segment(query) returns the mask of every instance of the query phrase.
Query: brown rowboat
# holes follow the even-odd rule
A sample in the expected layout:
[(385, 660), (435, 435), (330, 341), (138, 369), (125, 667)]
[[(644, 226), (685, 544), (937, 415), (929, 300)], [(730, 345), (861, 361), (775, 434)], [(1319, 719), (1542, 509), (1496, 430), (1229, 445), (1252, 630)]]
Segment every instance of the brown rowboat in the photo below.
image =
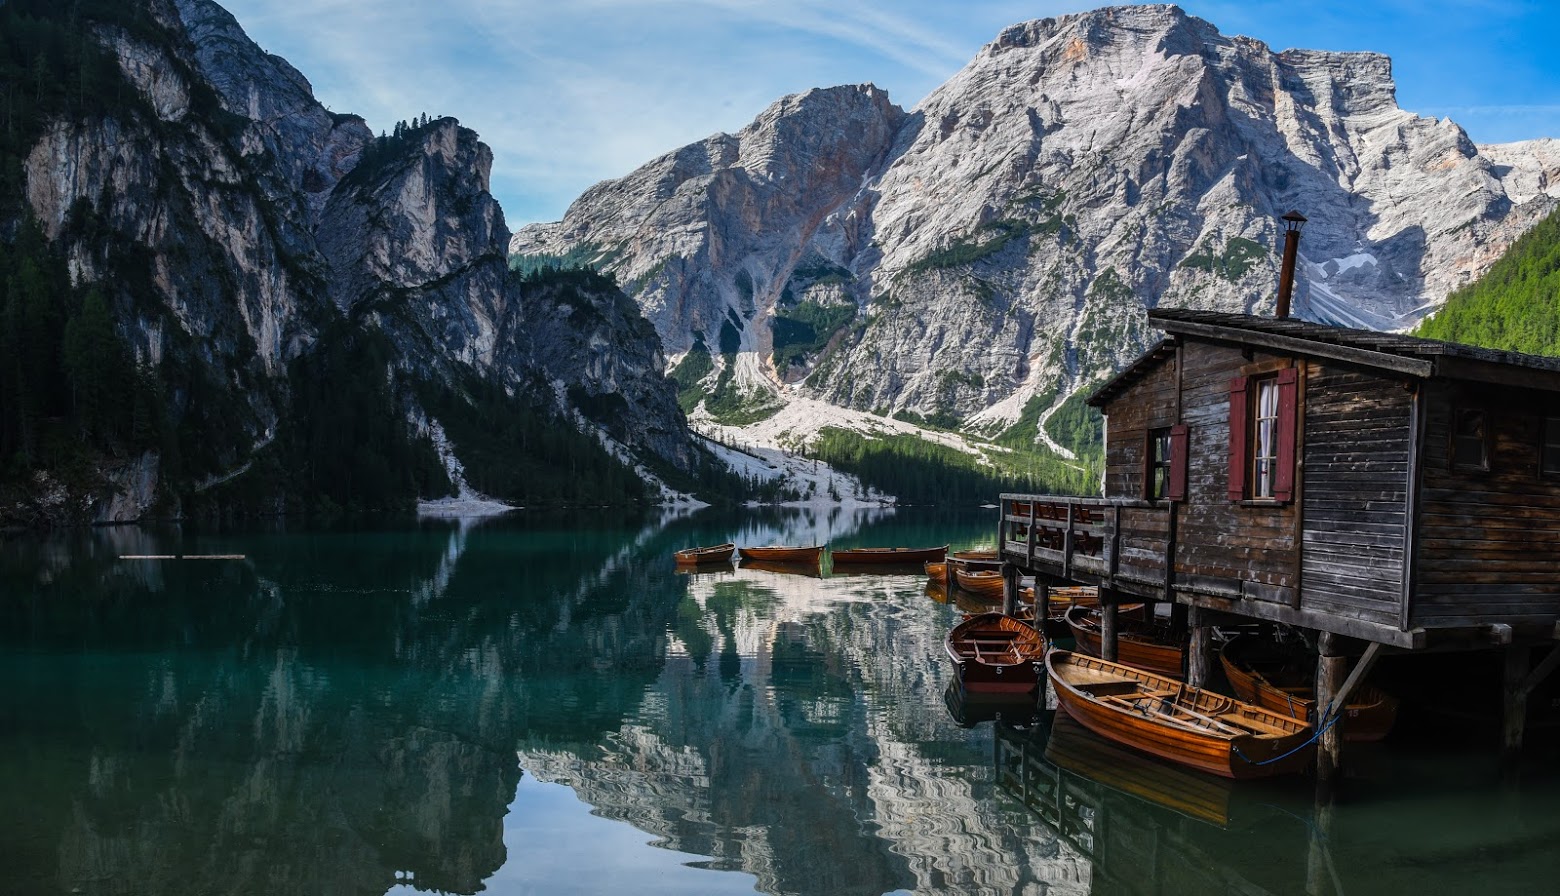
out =
[(902, 547), (880, 548), (861, 548), (830, 551), (830, 555), (834, 564), (915, 564), (946, 559), (948, 545), (931, 548), (906, 548)]
[(715, 546), (689, 548), (674, 552), (675, 563), (680, 566), (692, 566), (719, 563), (729, 563), (735, 551), (736, 547), (733, 542)]
[(1046, 645), (1038, 631), (1015, 618), (998, 613), (981, 613), (967, 618), (950, 630), (945, 641), (945, 650), (955, 666), (961, 686), (969, 693), (1025, 693), (1038, 687)]
[[(1248, 635), (1241, 635), (1225, 643), (1220, 652), (1221, 663), (1231, 687), (1239, 699), (1315, 725), (1315, 692), (1309, 663), (1264, 647), (1258, 640)], [(1343, 739), (1354, 742), (1373, 742), (1385, 738), (1395, 722), (1399, 702), (1397, 698), (1376, 687), (1366, 684), (1357, 688), (1351, 702), (1345, 705), (1338, 723)]]
[(1166, 676), (1064, 650), (1052, 650), (1045, 661), (1060, 706), (1085, 727), (1110, 740), (1195, 769), (1228, 778), (1262, 777), (1302, 771), (1315, 753), (1311, 727), (1305, 723), (1232, 698), (1188, 686)]
[(818, 564), (824, 547), (822, 545), (804, 547), (796, 546), (764, 546), (744, 547), (739, 550), (740, 558), (747, 560), (800, 564), (810, 563)]
[[(1163, 627), (1125, 617), (1118, 607), (1117, 656), (1118, 662), (1179, 680), (1183, 677), (1184, 659), (1184, 647), (1166, 642), (1167, 634)], [(1100, 656), (1102, 652), (1102, 633), (1098, 607), (1075, 606), (1066, 610), (1065, 619), (1074, 636), (1078, 651), (1092, 656)]]

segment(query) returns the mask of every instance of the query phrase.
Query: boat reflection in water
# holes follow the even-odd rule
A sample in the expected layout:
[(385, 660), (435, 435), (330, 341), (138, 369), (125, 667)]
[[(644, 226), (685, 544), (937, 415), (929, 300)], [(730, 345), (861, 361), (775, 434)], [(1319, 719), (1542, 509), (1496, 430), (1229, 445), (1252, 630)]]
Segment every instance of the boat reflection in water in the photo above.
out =
[(972, 728), (984, 722), (1000, 722), (1006, 725), (1024, 727), (1037, 723), (1041, 720), (1043, 713), (1035, 694), (988, 693), (972, 692), (964, 688), (956, 678), (950, 682), (944, 692), (944, 702), (950, 716), (961, 728)]
[[(1297, 814), (1277, 804), (1294, 799), (1265, 785), (1231, 782), (1152, 759), (1098, 737), (1060, 710), (1048, 722), (1025, 729), (997, 723), (994, 733), (994, 770), (998, 788), (1040, 816), (1059, 836), (1091, 860), (1093, 894), (1242, 893), (1305, 893), (1325, 863), (1318, 864), (1308, 824)], [(1315, 893), (1334, 893), (1330, 883)]]
[(821, 571), (816, 560), (812, 563), (754, 559), (750, 559), (745, 556), (738, 561), (739, 568), (745, 570), (754, 570), (781, 575), (801, 576), (813, 578), (821, 578)]

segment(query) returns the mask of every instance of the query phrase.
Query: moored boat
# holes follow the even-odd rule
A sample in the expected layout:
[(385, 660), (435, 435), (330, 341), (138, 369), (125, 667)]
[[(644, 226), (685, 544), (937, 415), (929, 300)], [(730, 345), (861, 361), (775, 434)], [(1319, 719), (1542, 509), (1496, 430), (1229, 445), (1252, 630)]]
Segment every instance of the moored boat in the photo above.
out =
[[(1118, 607), (1117, 656), (1118, 662), (1176, 679), (1183, 678), (1185, 647), (1168, 641), (1168, 632), (1161, 626), (1125, 617)], [(1066, 610), (1065, 619), (1080, 652), (1097, 657), (1103, 653), (1101, 622), (1098, 607), (1075, 605)]]
[(962, 568), (955, 567), (953, 571), (956, 584), (962, 589), (971, 593), (989, 597), (1001, 598), (1003, 594), (1003, 577), (1001, 573), (996, 571), (968, 571)]
[(862, 548), (834, 550), (829, 553), (834, 564), (917, 564), (945, 559), (947, 555), (948, 545), (938, 547), (920, 548), (891, 547), (885, 548)]
[(730, 563), (737, 546), (733, 543), (727, 543), (714, 546), (688, 548), (674, 552), (675, 563), (680, 566), (692, 566), (721, 563)]
[(813, 546), (755, 546), (739, 548), (741, 559), (794, 564), (818, 563), (824, 548), (820, 545)]
[(1015, 618), (998, 613), (981, 613), (967, 618), (952, 628), (945, 639), (945, 650), (955, 666), (961, 686), (969, 693), (1025, 693), (1037, 687), (1042, 673), (1045, 642), (1037, 630)]
[(923, 567), (928, 577), (933, 580), (939, 582), (945, 582), (947, 575), (947, 561), (928, 561), (924, 563)]
[[(1316, 707), (1313, 675), (1314, 671), (1307, 659), (1268, 648), (1251, 635), (1240, 635), (1225, 643), (1220, 651), (1221, 664), (1232, 689), (1239, 699), (1314, 724)], [(1399, 701), (1395, 697), (1372, 685), (1362, 683), (1344, 708), (1338, 721), (1342, 737), (1347, 741), (1370, 742), (1384, 739), (1395, 723)]]
[(1314, 754), (1311, 727), (1305, 722), (1218, 694), (1191, 687), (1169, 677), (1066, 650), (1052, 650), (1044, 659), (1060, 705), (1080, 724), (1107, 739), (1195, 769), (1228, 778), (1254, 778), (1302, 771)]

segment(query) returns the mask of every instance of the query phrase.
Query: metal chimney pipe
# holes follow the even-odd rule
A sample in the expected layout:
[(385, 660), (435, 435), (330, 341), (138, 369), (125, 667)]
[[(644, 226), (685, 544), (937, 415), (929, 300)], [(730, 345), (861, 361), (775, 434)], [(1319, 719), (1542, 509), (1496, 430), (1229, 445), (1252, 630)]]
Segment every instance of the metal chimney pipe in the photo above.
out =
[(1285, 239), (1275, 317), (1280, 320), (1289, 318), (1296, 260), (1301, 226), (1308, 220), (1297, 211), (1292, 210), (1281, 217), (1285, 224)]

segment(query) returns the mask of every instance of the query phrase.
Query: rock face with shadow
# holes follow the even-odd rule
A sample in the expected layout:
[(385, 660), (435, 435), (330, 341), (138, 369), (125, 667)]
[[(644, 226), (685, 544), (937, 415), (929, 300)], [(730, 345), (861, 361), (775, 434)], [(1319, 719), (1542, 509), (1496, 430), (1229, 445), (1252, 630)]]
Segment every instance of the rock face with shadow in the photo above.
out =
[[(114, 13), (90, 4), (72, 23), (103, 61), (110, 90), (89, 115), (60, 114), (42, 121), (22, 153), (20, 195), (2, 197), (0, 229), (10, 240), (26, 221), (36, 221), (51, 252), (62, 259), (73, 287), (102, 291), (127, 354), (166, 405), (157, 409), (182, 442), (178, 458), (167, 445), (97, 464), (95, 488), (72, 479), (68, 495), (28, 486), (0, 519), (112, 522), (139, 518), (160, 498), (173, 514), (184, 499), (259, 469), (291, 462), (277, 453), (303, 428), (298, 366), (345, 346), (371, 346), (351, 367), (380, 366), (390, 426), (420, 445), (439, 422), (425, 395), (446, 393), (473, 416), (495, 417), (493, 404), (505, 402), (610, 441), (621, 456), (691, 469), (693, 450), (656, 335), (632, 303), (607, 281), (561, 282), (511, 273), (505, 257), (510, 233), (487, 185), (493, 154), (453, 118), (426, 118), (377, 139), (361, 117), (325, 110), (301, 72), (255, 45), (226, 10), (207, 0), (151, 0)], [(452, 439), (453, 452), (468, 462), (485, 447)]]
[[(1279, 216), (1294, 208), (1306, 215), (1295, 313), (1310, 320), (1381, 329), (1411, 326), (1455, 287), (1482, 273), (1513, 239), (1553, 207), (1560, 187), (1553, 148), (1542, 142), (1481, 149), (1453, 121), (1425, 118), (1398, 108), (1387, 56), (1274, 49), (1248, 37), (1230, 36), (1173, 6), (1134, 6), (1033, 21), (1007, 28), (955, 76), (904, 115), (872, 87), (836, 88), (786, 98), (735, 135), (717, 135), (585, 192), (558, 223), (525, 227), (510, 242), (513, 254), (585, 252), (616, 272), (655, 324), (670, 352), (719, 355), (704, 384), (713, 393), (726, 366), (747, 386), (799, 382), (804, 393), (854, 408), (957, 417), (996, 428), (1017, 418), (1030, 401), (1054, 402), (1133, 358), (1156, 335), (1145, 323), (1145, 309), (1171, 305), (1268, 314), (1273, 307), (1282, 238)], [(854, 153), (830, 147), (847, 139)]]

